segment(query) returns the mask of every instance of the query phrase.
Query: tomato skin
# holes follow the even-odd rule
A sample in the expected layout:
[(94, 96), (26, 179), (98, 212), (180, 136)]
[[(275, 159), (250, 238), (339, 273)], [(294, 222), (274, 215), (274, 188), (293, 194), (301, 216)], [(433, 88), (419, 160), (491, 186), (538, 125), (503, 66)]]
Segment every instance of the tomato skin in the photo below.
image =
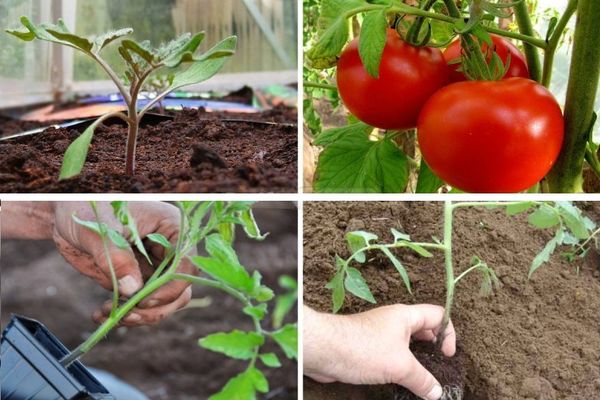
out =
[(564, 121), (561, 109), (553, 95), (544, 87), (531, 80), (520, 78), (511, 78), (501, 81), (470, 81), (451, 84), (437, 92), (425, 105), (420, 115), (418, 125), (418, 139), (422, 155), (429, 166), (438, 176), (455, 188), (474, 193), (504, 193), (524, 191), (532, 187), (546, 176), (555, 162), (561, 150), (564, 134)]
[[(530, 78), (529, 72), (525, 56), (513, 43), (503, 37), (491, 34), (491, 37), (495, 47), (495, 50), (503, 63), (507, 62), (508, 56), (510, 53), (510, 63), (509, 68), (503, 79), (514, 77)], [(460, 38), (450, 44), (443, 53), (445, 58), (448, 63), (451, 61), (461, 57), (461, 47)], [(452, 69), (450, 77), (450, 82), (458, 82), (467, 80), (467, 77), (461, 72), (457, 71), (461, 64), (453, 64), (449, 66)], [(481, 49), (485, 52), (487, 51), (487, 46), (485, 43)], [(488, 61), (492, 58), (489, 55)]]
[(362, 121), (377, 128), (403, 130), (414, 128), (421, 108), (432, 94), (448, 83), (450, 71), (439, 49), (411, 46), (402, 40), (395, 30), (388, 28), (386, 41), (379, 72), (379, 78), (375, 79), (368, 74), (361, 61), (358, 48), (358, 37), (349, 43), (342, 53), (337, 66), (337, 84), (340, 95), (345, 105), (352, 114)]

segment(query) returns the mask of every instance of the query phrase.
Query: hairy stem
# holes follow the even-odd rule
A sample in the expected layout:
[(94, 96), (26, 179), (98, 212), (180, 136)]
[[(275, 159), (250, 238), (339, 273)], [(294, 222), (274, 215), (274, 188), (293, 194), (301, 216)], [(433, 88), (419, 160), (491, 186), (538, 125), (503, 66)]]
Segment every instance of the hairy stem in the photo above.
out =
[(333, 90), (337, 90), (337, 88), (335, 85), (319, 83), (304, 81), (303, 86), (306, 87), (316, 88), (320, 89)]
[(90, 53), (90, 55), (106, 72), (117, 87), (119, 91), (123, 97), (124, 101), (128, 106), (131, 104), (132, 100), (126, 88), (112, 68), (101, 58), (98, 56)]
[(565, 110), (565, 139), (561, 153), (548, 177), (549, 190), (556, 193), (583, 192), (583, 181), (582, 172), (590, 130), (594, 116), (595, 101), (600, 77), (600, 36), (598, 32), (598, 21), (600, 21), (600, 1), (594, 0), (579, 0), (577, 11), (577, 22), (575, 30), (573, 50)]
[(570, 0), (568, 4), (567, 8), (556, 25), (555, 30), (548, 41), (544, 57), (544, 61), (542, 83), (545, 87), (549, 88), (551, 83), (555, 55), (562, 36), (569, 21), (577, 9), (578, 0)]
[[(533, 25), (529, 13), (527, 2), (524, 0), (514, 5), (515, 17), (521, 33), (531, 37), (535, 36)], [(540, 57), (538, 50), (531, 43), (525, 42), (524, 44), (524, 48), (528, 66), (530, 77), (537, 82), (540, 82), (542, 77), (542, 71)]]
[(446, 280), (446, 300), (444, 314), (440, 330), (437, 337), (438, 346), (441, 348), (443, 342), (446, 335), (446, 330), (449, 323), (453, 301), (455, 282), (452, 255), (452, 245), (453, 223), (453, 212), (454, 208), (451, 201), (446, 201), (444, 205), (444, 240), (443, 238), (445, 260)]

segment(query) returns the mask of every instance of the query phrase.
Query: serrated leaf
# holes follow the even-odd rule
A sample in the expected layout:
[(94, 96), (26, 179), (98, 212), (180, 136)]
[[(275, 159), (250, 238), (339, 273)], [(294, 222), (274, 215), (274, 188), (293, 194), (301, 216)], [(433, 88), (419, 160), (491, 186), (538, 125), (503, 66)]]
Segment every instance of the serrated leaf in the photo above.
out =
[(134, 30), (131, 28), (124, 28), (105, 33), (96, 37), (93, 41), (93, 45), (92, 52), (97, 54), (105, 47), (112, 42), (124, 36), (131, 34)]
[(346, 277), (344, 283), (346, 289), (351, 293), (358, 297), (367, 301), (371, 303), (376, 303), (376, 302), (367, 284), (359, 270), (353, 267), (349, 267), (346, 272)]
[(210, 276), (228, 285), (245, 293), (250, 294), (255, 290), (254, 282), (246, 270), (239, 264), (229, 263), (225, 261), (213, 258), (209, 258), (198, 256), (188, 258), (192, 261), (192, 263)]
[(272, 368), (276, 368), (281, 367), (281, 363), (279, 359), (275, 353), (266, 353), (264, 354), (260, 354), (259, 357), (262, 362), (268, 367)]
[(298, 339), (297, 324), (287, 324), (282, 328), (272, 333), (271, 336), (278, 344), (284, 352), (286, 356), (291, 359), (297, 359), (298, 345)]
[(165, 55), (162, 61), (166, 67), (172, 68), (176, 67), (183, 62), (186, 56), (193, 57), (194, 52), (197, 50), (200, 44), (203, 40), (205, 36), (205, 32), (199, 32), (192, 36), (187, 41), (171, 51), (169, 54)]
[(416, 193), (437, 193), (440, 188), (444, 185), (444, 182), (436, 175), (432, 171), (427, 164), (423, 158), (420, 165), (419, 173), (416, 190)]
[(547, 228), (552, 227), (560, 223), (560, 218), (558, 212), (552, 207), (548, 204), (544, 203), (533, 213), (528, 218), (529, 223), (539, 228), (543, 229)]
[(409, 293), (412, 294), (411, 284), (410, 283), (410, 279), (406, 270), (402, 264), (391, 252), (388, 248), (383, 247), (381, 250), (388, 258), (392, 263), (400, 275)]
[(341, 308), (343, 304), (345, 297), (344, 278), (345, 274), (345, 270), (339, 270), (334, 276), (331, 281), (328, 282), (325, 287), (328, 289), (332, 290), (332, 299), (333, 305), (332, 307), (333, 313), (337, 313)]
[(64, 154), (59, 177), (59, 180), (67, 179), (79, 175), (83, 168), (93, 136), (95, 130), (102, 120), (98, 119), (87, 128), (84, 131), (81, 135), (70, 144)]
[(263, 304), (265, 303), (255, 306), (247, 306), (243, 308), (243, 312), (247, 315), (248, 315), (259, 320), (262, 320), (266, 314), (267, 310), (267, 304)]
[(199, 340), (199, 345), (204, 348), (209, 350), (227, 355), (229, 357), (242, 360), (250, 360), (254, 355), (256, 347), (261, 346), (264, 342), (264, 337), (255, 332), (243, 332), (238, 330), (234, 330), (228, 333), (221, 332), (209, 335)]
[(528, 275), (528, 279), (530, 279), (532, 275), (540, 266), (549, 261), (550, 257), (554, 252), (556, 248), (563, 240), (564, 231), (560, 228), (556, 233), (555, 237), (548, 242), (544, 248), (534, 259), (530, 267)]
[(154, 56), (151, 52), (151, 49), (147, 48), (142, 44), (130, 39), (126, 39), (121, 42), (121, 46), (127, 51), (134, 53), (149, 64), (153, 64), (154, 60)]
[(506, 207), (506, 209), (507, 215), (512, 216), (525, 212), (531, 209), (535, 204), (536, 203), (530, 202), (521, 202), (523, 203), (511, 204)]
[(363, 65), (368, 74), (375, 78), (379, 78), (379, 69), (385, 46), (387, 37), (387, 27), (388, 25), (386, 9), (367, 12), (364, 17), (359, 38), (359, 54)]
[(339, 139), (345, 136), (352, 135), (358, 135), (361, 137), (368, 135), (372, 132), (374, 128), (362, 122), (358, 122), (353, 124), (337, 128), (328, 129), (319, 134), (313, 143), (318, 146), (322, 146), (325, 147), (335, 142)]
[(251, 209), (247, 209), (239, 213), (240, 221), (242, 222), (242, 226), (246, 234), (251, 238), (258, 240), (264, 240), (268, 235), (269, 233), (262, 235), (254, 217), (253, 213)]
[(162, 246), (166, 249), (168, 250), (172, 249), (172, 245), (165, 236), (159, 233), (151, 233), (146, 236), (147, 239)]
[(355, 231), (353, 232), (349, 232), (346, 234), (346, 238), (348, 246), (352, 254), (357, 253), (354, 257), (358, 262), (362, 263), (366, 261), (366, 257), (364, 252), (356, 253), (360, 250), (369, 245), (371, 240), (377, 240), (378, 236), (368, 232), (362, 231)]
[(370, 141), (367, 135), (348, 135), (340, 138), (335, 142), (329, 145), (320, 155), (316, 173), (315, 188), (316, 192), (343, 193), (401, 193), (405, 191), (409, 177), (408, 161), (404, 153), (388, 138), (377, 141)]
[(140, 254), (144, 255), (149, 264), (152, 265), (152, 262), (143, 244), (138, 231), (137, 226), (133, 217), (129, 213), (126, 201), (112, 201), (111, 204), (114, 214), (122, 225), (126, 227), (129, 231), (129, 237), (136, 247)]
[(253, 377), (247, 370), (230, 379), (220, 392), (209, 397), (209, 400), (256, 400), (256, 390)]
[(221, 260), (230, 264), (239, 265), (239, 261), (237, 256), (230, 243), (226, 241), (220, 233), (214, 233), (207, 236), (205, 240), (205, 248), (209, 255), (217, 259)]
[(85, 53), (90, 53), (93, 45), (91, 41), (84, 37), (76, 35), (70, 32), (62, 19), (59, 19), (56, 24), (43, 24), (37, 25), (31, 22), (26, 16), (21, 16), (20, 21), (27, 30), (6, 30), (6, 32), (21, 39), (21, 40), (30, 41), (36, 38), (40, 40), (48, 41), (75, 48)]
[(589, 238), (589, 233), (580, 210), (578, 209), (568, 202), (557, 202), (558, 209), (559, 213), (563, 220), (565, 224), (574, 236), (581, 240)]
[(267, 379), (261, 371), (254, 367), (250, 367), (248, 370), (248, 373), (253, 381), (254, 387), (258, 392), (263, 393), (269, 393), (269, 385)]

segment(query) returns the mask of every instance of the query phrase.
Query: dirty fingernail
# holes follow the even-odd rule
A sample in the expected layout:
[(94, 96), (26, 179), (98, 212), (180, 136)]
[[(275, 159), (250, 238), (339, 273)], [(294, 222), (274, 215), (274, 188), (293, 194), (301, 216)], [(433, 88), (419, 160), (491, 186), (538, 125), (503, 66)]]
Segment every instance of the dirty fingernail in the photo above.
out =
[(138, 283), (134, 277), (130, 275), (127, 275), (119, 280), (119, 290), (123, 295), (130, 296), (134, 294), (138, 289)]
[(442, 397), (443, 393), (443, 388), (439, 385), (435, 385), (425, 398), (427, 400), (438, 400)]
[(135, 313), (129, 313), (124, 319), (124, 321), (129, 322), (137, 322), (141, 320), (142, 318), (139, 314)]

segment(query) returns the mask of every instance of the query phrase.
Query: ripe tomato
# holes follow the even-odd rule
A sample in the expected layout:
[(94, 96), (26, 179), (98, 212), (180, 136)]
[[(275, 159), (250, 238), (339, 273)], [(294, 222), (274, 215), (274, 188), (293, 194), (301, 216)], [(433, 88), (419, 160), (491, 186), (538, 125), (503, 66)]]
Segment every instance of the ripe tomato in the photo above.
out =
[(337, 84), (341, 98), (349, 111), (359, 119), (372, 126), (384, 129), (406, 130), (415, 127), (420, 110), (430, 96), (440, 88), (447, 84), (450, 71), (439, 49), (423, 47), (418, 48), (405, 43), (394, 29), (388, 29), (386, 42), (377, 79), (370, 76), (365, 69), (359, 56), (358, 38), (354, 39), (343, 51), (337, 65)]
[(438, 91), (425, 105), (419, 117), (418, 126), (418, 139), (422, 155), (429, 166), (438, 176), (452, 186), (467, 192), (486, 193), (519, 192), (532, 187), (544, 178), (554, 164), (562, 147), (564, 132), (564, 121), (560, 107), (551, 93), (544, 87), (531, 80), (520, 78), (511, 78), (500, 81), (473, 81), (454, 83)]
[[(504, 64), (506, 64), (510, 53), (510, 63), (509, 68), (504, 78), (516, 77), (529, 78), (529, 72), (525, 57), (517, 47), (511, 42), (503, 37), (496, 35), (490, 35), (494, 44), (494, 49)], [(449, 62), (461, 57), (461, 44), (459, 39), (449, 45), (444, 52), (444, 58)], [(450, 82), (457, 82), (467, 80), (466, 76), (461, 72), (457, 71), (461, 64), (451, 64), (452, 71), (450, 78)], [(486, 53), (488, 49), (487, 44), (483, 44), (482, 49)], [(491, 60), (491, 54), (487, 61)]]

